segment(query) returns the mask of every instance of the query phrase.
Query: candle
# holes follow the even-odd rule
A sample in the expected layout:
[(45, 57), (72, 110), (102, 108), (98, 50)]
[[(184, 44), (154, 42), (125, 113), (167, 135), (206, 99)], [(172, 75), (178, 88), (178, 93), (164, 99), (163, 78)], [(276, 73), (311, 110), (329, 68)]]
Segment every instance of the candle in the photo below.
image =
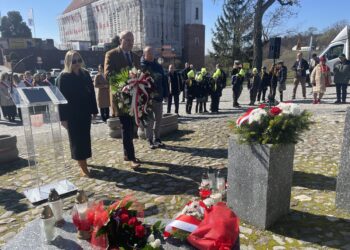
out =
[(42, 224), (42, 229), (44, 233), (46, 243), (49, 243), (54, 240), (55, 236), (55, 223), (56, 221), (50, 206), (46, 205), (43, 210), (41, 214)]

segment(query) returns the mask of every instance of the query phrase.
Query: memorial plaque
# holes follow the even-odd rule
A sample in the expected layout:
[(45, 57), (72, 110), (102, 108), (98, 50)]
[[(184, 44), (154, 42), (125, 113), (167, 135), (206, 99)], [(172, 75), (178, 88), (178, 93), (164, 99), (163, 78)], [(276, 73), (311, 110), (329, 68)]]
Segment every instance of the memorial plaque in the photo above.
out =
[(29, 102), (33, 104), (36, 103), (51, 102), (51, 100), (44, 88), (25, 88), (27, 89), (22, 89), (23, 92)]

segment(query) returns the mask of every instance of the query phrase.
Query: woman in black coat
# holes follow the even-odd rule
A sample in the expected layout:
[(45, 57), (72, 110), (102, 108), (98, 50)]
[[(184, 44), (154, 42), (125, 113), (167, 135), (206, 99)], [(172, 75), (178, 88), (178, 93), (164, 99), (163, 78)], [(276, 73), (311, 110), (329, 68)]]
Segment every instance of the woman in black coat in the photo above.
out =
[(62, 93), (68, 101), (68, 104), (59, 105), (59, 112), (62, 125), (67, 129), (70, 143), (71, 155), (72, 159), (77, 160), (82, 172), (83, 176), (89, 177), (89, 171), (87, 167), (87, 158), (91, 158), (91, 137), (90, 133), (91, 127), (91, 115), (95, 116), (98, 113), (94, 88), (92, 80), (88, 72), (82, 68), (83, 62), (81, 55), (75, 51), (68, 51), (65, 57), (65, 67), (63, 71), (57, 79), (57, 85)]

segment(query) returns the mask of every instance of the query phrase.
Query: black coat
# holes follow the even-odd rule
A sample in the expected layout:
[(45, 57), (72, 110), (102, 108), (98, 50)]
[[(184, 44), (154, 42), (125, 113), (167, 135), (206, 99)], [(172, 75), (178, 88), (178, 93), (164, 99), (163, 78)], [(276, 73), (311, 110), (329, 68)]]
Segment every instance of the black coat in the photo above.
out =
[(90, 136), (91, 122), (91, 114), (98, 114), (95, 92), (92, 80), (88, 72), (83, 69), (79, 75), (72, 73), (62, 73), (57, 79), (57, 84), (60, 90), (69, 103), (60, 105), (59, 106), (60, 121), (68, 121), (68, 132), (70, 143), (72, 159), (79, 160), (84, 160), (91, 157), (91, 140)]
[(184, 68), (181, 72), (182, 84), (181, 88), (182, 86), (181, 90), (183, 91), (186, 87), (186, 81), (188, 80), (188, 76), (187, 75), (190, 70), (191, 70), (189, 66), (188, 68)]
[(194, 99), (196, 97), (197, 81), (193, 79), (191, 80), (192, 79), (187, 79), (185, 83), (185, 90), (186, 98), (189, 99)]
[(267, 86), (270, 86), (271, 76), (270, 77), (269, 73), (265, 72), (263, 72), (261, 76), (261, 80), (259, 90), (265, 90), (269, 87)]
[(299, 69), (298, 70), (299, 61), (295, 61), (295, 62), (292, 67), (292, 68), (295, 72), (295, 77), (301, 76), (302, 77), (306, 77), (306, 70), (310, 69), (309, 68), (309, 65), (307, 61), (304, 59), (302, 59), (300, 63), (301, 68)]
[(171, 75), (171, 73), (168, 73), (169, 94), (174, 95), (179, 95), (181, 91), (182, 87), (181, 88), (182, 83), (181, 82), (181, 78), (178, 72), (174, 71)]

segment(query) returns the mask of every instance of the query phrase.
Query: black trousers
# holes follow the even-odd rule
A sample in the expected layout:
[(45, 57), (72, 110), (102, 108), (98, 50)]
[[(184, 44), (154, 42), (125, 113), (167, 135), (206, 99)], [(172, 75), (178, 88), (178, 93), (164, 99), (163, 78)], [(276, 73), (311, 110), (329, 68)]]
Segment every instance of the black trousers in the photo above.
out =
[(259, 103), (262, 98), (262, 101), (265, 101), (266, 97), (266, 95), (267, 89), (261, 89), (263, 90), (259, 90), (257, 99)]
[(133, 143), (134, 133), (134, 122), (132, 117), (128, 116), (121, 116), (120, 118), (119, 116), (121, 127), (121, 132), (123, 145), (124, 153), (124, 157), (131, 161), (136, 159), (135, 156), (135, 152)]
[(347, 84), (336, 84), (336, 89), (337, 101), (347, 102), (346, 101), (347, 93), (347, 86), (348, 88)]
[(270, 90), (271, 92), (270, 93), (274, 100), (276, 96), (277, 84), (272, 84), (272, 86)]
[(258, 92), (257, 94), (258, 91), (255, 89), (251, 89), (250, 92), (250, 104), (254, 104), (256, 100), (257, 96)]
[(192, 98), (187, 98), (186, 105), (186, 112), (187, 114), (191, 114), (192, 107), (193, 103), (193, 99), (195, 98), (190, 97)]
[(243, 88), (243, 86), (241, 85), (234, 85), (233, 88), (233, 106), (239, 105), (238, 104), (238, 100), (242, 92)]
[(108, 107), (106, 108), (101, 108), (100, 111), (101, 118), (105, 123), (109, 118), (109, 109)]
[(179, 108), (179, 94), (175, 95), (170, 95), (168, 96), (167, 109), (167, 113), (171, 113), (172, 98), (173, 100), (174, 98), (175, 109), (175, 113), (178, 114)]
[(216, 94), (215, 95), (211, 95), (211, 112), (218, 112), (219, 110), (219, 108), (220, 96)]

